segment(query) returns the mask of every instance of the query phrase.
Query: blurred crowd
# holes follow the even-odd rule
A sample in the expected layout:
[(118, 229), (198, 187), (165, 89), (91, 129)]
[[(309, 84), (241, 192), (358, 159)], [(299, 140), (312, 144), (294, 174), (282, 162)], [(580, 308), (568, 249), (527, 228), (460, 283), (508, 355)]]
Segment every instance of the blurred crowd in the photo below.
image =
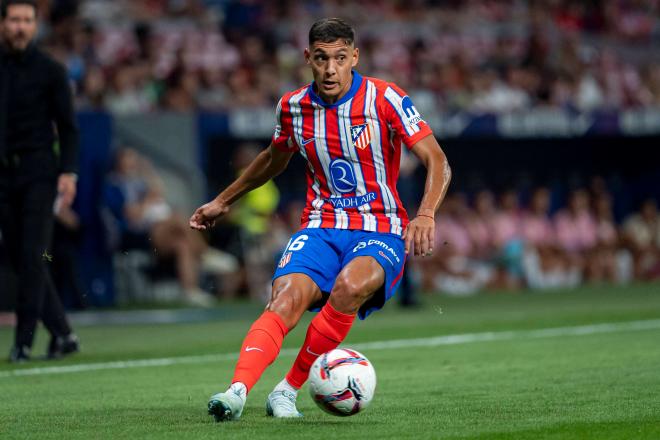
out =
[[(410, 285), (419, 291), (463, 295), (485, 290), (545, 289), (570, 288), (586, 283), (628, 283), (633, 281), (660, 279), (660, 216), (655, 199), (645, 199), (633, 212), (616, 221), (613, 210), (614, 200), (604, 179), (595, 176), (587, 186), (566, 191), (562, 185), (530, 187), (519, 186), (496, 193), (486, 188), (466, 193), (454, 190), (447, 196), (438, 213), (433, 257), (411, 259), (409, 266)], [(270, 278), (290, 236), (299, 229), (303, 201), (289, 198), (282, 201), (278, 188), (272, 181), (237, 202), (229, 214), (203, 241), (202, 236), (186, 227), (185, 220), (167, 205), (156, 173), (146, 157), (131, 148), (121, 148), (116, 152), (115, 166), (107, 180), (104, 202), (113, 215), (117, 240), (111, 248), (119, 254), (137, 250), (150, 255), (151, 260), (145, 262), (150, 268), (165, 260), (173, 263), (169, 274), (177, 279), (189, 304), (205, 306), (213, 303), (208, 293), (224, 299), (247, 293), (254, 300), (265, 301), (269, 294)], [(247, 143), (237, 148), (232, 157), (233, 172), (238, 175), (259, 152), (259, 146)], [(414, 201), (408, 201), (409, 212), (414, 212)], [(204, 283), (204, 273), (211, 276), (210, 282)]]
[[(468, 194), (458, 191), (449, 193), (438, 213), (433, 257), (411, 259), (407, 273), (411, 290), (459, 295), (466, 295), (485, 290), (548, 289), (572, 288), (582, 284), (615, 283), (619, 284), (660, 279), (660, 215), (655, 199), (645, 199), (636, 210), (616, 222), (613, 212), (613, 197), (601, 178), (594, 178), (587, 188), (580, 187), (567, 192), (541, 185), (528, 191), (516, 188), (497, 193), (484, 189)], [(260, 257), (246, 264), (251, 276), (261, 270), (265, 275), (265, 283), (258, 285), (254, 299), (264, 294), (264, 288), (291, 234), (299, 229), (303, 202), (295, 200), (263, 209), (261, 203), (246, 201), (238, 208), (244, 217), (239, 221), (231, 221), (220, 227), (219, 236), (233, 230), (244, 246), (225, 247), (225, 242), (212, 238), (212, 242), (235, 254), (241, 261), (245, 261), (243, 252), (258, 252)], [(267, 218), (266, 228), (249, 231), (245, 218)]]
[(422, 285), (426, 290), (433, 290), (460, 295), (472, 293), (484, 288), (513, 289), (524, 287), (545, 289), (574, 287), (583, 283), (625, 283), (635, 280), (650, 280), (660, 278), (660, 218), (656, 201), (652, 199), (645, 200), (636, 212), (629, 215), (619, 225), (615, 221), (612, 208), (612, 196), (602, 187), (596, 186), (589, 189), (579, 188), (570, 192), (565, 201), (556, 207), (552, 206), (552, 193), (548, 187), (538, 187), (529, 194), (523, 205), (521, 195), (516, 190), (508, 190), (496, 195), (489, 190), (479, 191), (470, 198), (462, 193), (450, 194), (441, 207), (437, 220), (435, 255), (429, 260), (418, 261)]
[[(143, 301), (158, 299), (181, 299), (190, 306), (209, 307), (215, 304), (213, 296), (200, 285), (203, 274), (221, 277), (235, 273), (238, 269), (238, 264), (234, 257), (208, 245), (203, 236), (188, 226), (187, 213), (179, 213), (166, 199), (164, 185), (157, 171), (149, 159), (132, 148), (122, 147), (115, 152), (114, 165), (107, 177), (103, 190), (102, 215), (105, 230), (107, 250), (116, 254), (114, 264), (120, 278), (118, 283), (123, 294), (134, 297), (126, 300)], [(135, 279), (146, 280), (159, 278), (163, 273), (176, 279), (177, 283), (170, 298), (149, 298), (151, 288), (144, 281), (136, 286)], [(63, 223), (58, 215), (58, 223)]]
[(244, 107), (272, 106), (286, 90), (298, 87), (311, 79), (301, 57), (310, 24), (321, 16), (341, 16), (356, 25), (361, 56), (359, 69), (366, 74), (392, 80), (408, 90), (425, 116), (449, 111), (496, 112), (522, 111), (534, 107), (550, 107), (589, 111), (660, 105), (660, 1), (656, 0), (378, 0), (272, 1), (249, 0), (42, 0), (42, 41), (57, 58), (67, 65), (80, 109), (105, 109), (121, 114), (153, 111), (228, 110)]

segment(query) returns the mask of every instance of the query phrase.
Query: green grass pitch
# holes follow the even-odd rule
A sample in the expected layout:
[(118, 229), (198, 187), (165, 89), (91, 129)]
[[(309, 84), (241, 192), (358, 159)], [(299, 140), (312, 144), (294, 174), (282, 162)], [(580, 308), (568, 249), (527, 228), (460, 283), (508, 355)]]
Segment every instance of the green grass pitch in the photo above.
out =
[[(72, 358), (55, 362), (35, 362), (17, 367), (0, 360), (0, 438), (5, 439), (183, 439), (335, 438), (420, 439), (660, 439), (660, 322), (651, 321), (660, 319), (660, 284), (590, 287), (568, 292), (481, 295), (463, 299), (427, 296), (420, 310), (401, 310), (392, 302), (385, 310), (354, 326), (345, 347), (376, 341), (509, 331), (494, 338), (447, 345), (426, 346), (422, 343), (396, 348), (367, 348), (361, 351), (374, 363), (379, 380), (374, 401), (365, 412), (349, 418), (335, 418), (317, 409), (304, 388), (298, 404), (305, 417), (299, 420), (274, 420), (265, 416), (264, 400), (271, 387), (279, 381), (293, 361), (292, 349), (301, 343), (310, 315), (287, 337), (284, 353), (267, 371), (251, 393), (241, 421), (217, 424), (205, 413), (209, 395), (225, 389), (233, 368), (232, 356), (203, 358), (199, 355), (235, 353), (247, 328), (260, 311), (254, 306), (239, 304), (225, 305), (228, 317), (214, 322), (175, 324), (78, 327), (84, 352)], [(529, 330), (583, 326), (604, 323), (629, 323), (635, 321), (656, 322), (646, 328), (629, 329), (623, 324), (598, 333), (588, 329), (577, 335), (560, 331), (537, 338)], [(109, 362), (162, 358), (175, 359), (160, 366), (84, 370), (90, 366)], [(84, 371), (61, 373), (31, 370), (34, 374), (17, 376), (13, 370), (52, 367), (78, 366)], [(12, 331), (4, 327), (0, 331), (0, 349), (9, 351)], [(46, 340), (41, 330), (35, 351), (45, 350)], [(176, 362), (189, 355), (191, 362)]]

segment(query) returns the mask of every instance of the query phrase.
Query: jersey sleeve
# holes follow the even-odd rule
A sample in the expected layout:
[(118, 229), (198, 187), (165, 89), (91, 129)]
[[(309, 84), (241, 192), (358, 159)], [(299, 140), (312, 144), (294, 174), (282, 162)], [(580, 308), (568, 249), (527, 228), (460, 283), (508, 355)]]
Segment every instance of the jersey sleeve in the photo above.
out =
[(288, 103), (282, 98), (278, 103), (276, 113), (276, 125), (272, 140), (272, 145), (276, 148), (284, 152), (294, 152), (297, 148), (291, 134), (292, 118), (288, 109)]
[(390, 83), (385, 90), (384, 95), (384, 112), (387, 120), (406, 146), (410, 149), (420, 140), (433, 133), (428, 124), (424, 121), (408, 95), (400, 88), (394, 84)]

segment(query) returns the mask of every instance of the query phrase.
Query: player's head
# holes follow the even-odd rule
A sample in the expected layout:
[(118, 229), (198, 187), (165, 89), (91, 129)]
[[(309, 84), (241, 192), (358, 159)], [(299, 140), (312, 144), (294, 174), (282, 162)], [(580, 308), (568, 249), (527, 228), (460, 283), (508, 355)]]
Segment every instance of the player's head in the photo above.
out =
[(35, 0), (0, 0), (2, 2), (0, 8), (0, 35), (10, 50), (17, 51), (21, 51), (25, 50), (35, 37), (37, 30), (37, 8)]
[(325, 18), (314, 23), (309, 32), (309, 46), (305, 51), (305, 58), (307, 63), (312, 69), (314, 80), (319, 96), (329, 103), (335, 102), (350, 90), (352, 82), (352, 68), (358, 63), (359, 51), (355, 46), (355, 31), (348, 23), (338, 18)]

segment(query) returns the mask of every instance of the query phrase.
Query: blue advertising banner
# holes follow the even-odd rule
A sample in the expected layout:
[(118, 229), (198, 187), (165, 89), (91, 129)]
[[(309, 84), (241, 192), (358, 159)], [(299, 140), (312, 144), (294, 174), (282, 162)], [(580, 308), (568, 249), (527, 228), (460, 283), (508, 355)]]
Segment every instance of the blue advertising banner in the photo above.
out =
[(79, 113), (78, 118), (80, 129), (80, 161), (78, 190), (75, 207), (80, 217), (80, 221), (83, 226), (81, 240), (79, 264), (79, 271), (89, 303), (96, 306), (109, 306), (114, 304), (114, 294), (112, 260), (112, 255), (108, 253), (105, 241), (106, 236), (100, 214), (100, 200), (105, 178), (110, 162), (112, 135), (112, 118), (108, 113), (90, 113)]

